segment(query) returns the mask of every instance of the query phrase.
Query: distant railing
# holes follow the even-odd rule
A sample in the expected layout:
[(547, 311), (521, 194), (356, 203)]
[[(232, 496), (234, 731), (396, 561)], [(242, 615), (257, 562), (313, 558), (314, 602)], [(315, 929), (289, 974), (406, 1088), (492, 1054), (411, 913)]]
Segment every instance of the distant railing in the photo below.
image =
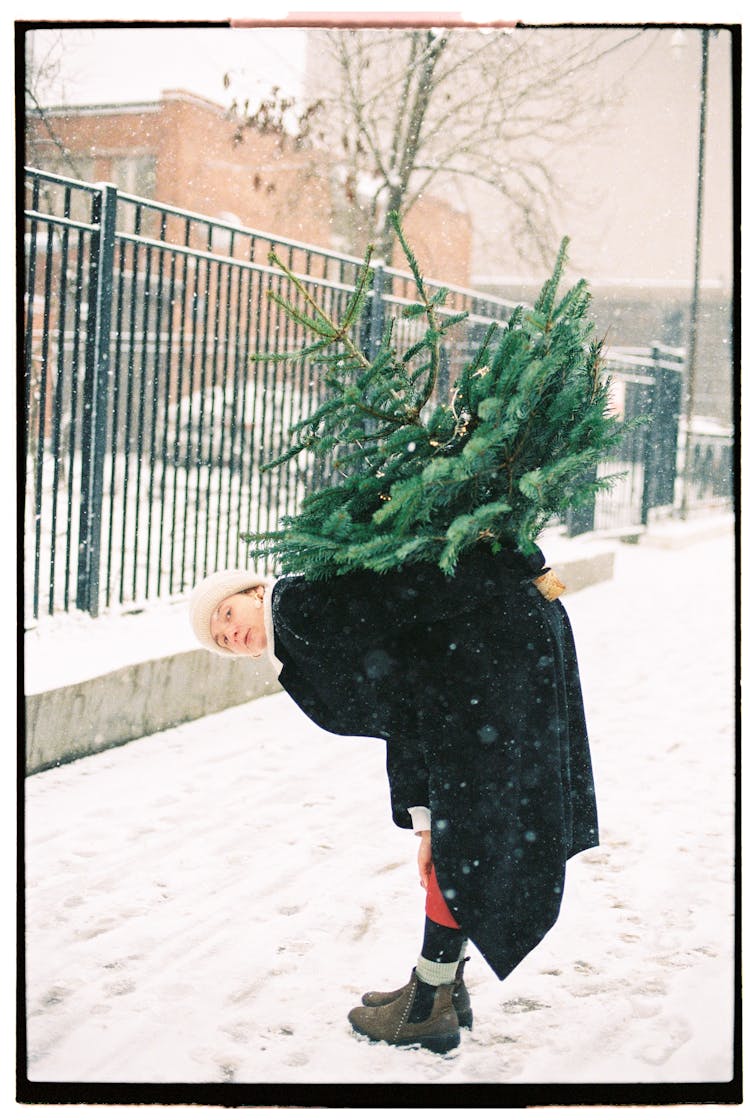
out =
[[(26, 503), (24, 529), (27, 618), (77, 609), (96, 616), (103, 609), (183, 595), (207, 570), (246, 563), (247, 553), (240, 532), (269, 530), (321, 481), (320, 465), (300, 456), (277, 471), (262, 473), (259, 468), (283, 446), (288, 427), (322, 401), (325, 388), (309, 362), (290, 365), (250, 360), (253, 354), (292, 350), (304, 343), (299, 330), (265, 295), (271, 288), (293, 300), (296, 295), (283, 271), (268, 264), (271, 248), (292, 271), (307, 278), (323, 308), (336, 316), (352, 291), (361, 260), (123, 194), (110, 184), (97, 186), (30, 169), (26, 175), (25, 238)], [(656, 441), (637, 434), (619, 464), (629, 481), (619, 496), (597, 501), (596, 519), (617, 524), (648, 516), (648, 509), (673, 495), (677, 449), (658, 451)], [(662, 410), (674, 427), (673, 397), (679, 378), (679, 360), (611, 354), (624, 413)], [(444, 348), (438, 392), (443, 395), (491, 321), (507, 321), (514, 303), (449, 285), (444, 314), (466, 309), (468, 317)], [(415, 300), (412, 276), (399, 270), (376, 268), (361, 345), (375, 345), (390, 306)]]
[(677, 455), (682, 379), (683, 353), (654, 343), (649, 349), (636, 350), (610, 349), (606, 354), (606, 365), (612, 379), (612, 408), (624, 422), (648, 418), (648, 423), (637, 424), (627, 433), (618, 449), (618, 461), (603, 463), (598, 474), (619, 476), (610, 489), (599, 495), (595, 506), (576, 513), (577, 531), (624, 528), (646, 524), (651, 511), (673, 507), (677, 472)]
[[(693, 512), (716, 508), (729, 508), (733, 505), (734, 483), (734, 464), (735, 450), (733, 429), (711, 418), (693, 417), (690, 426), (690, 440), (686, 440), (687, 424), (681, 421), (677, 461), (677, 485), (676, 506), (681, 511)], [(685, 463), (686, 450), (688, 459)]]

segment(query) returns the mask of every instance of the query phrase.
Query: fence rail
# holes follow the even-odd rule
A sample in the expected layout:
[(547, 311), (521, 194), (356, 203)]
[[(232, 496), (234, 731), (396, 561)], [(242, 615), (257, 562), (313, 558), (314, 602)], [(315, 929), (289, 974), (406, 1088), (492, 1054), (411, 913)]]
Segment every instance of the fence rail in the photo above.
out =
[[(265, 297), (269, 289), (295, 300), (289, 279), (269, 262), (271, 249), (295, 273), (306, 277), (322, 307), (336, 317), (353, 289), (361, 260), (119, 193), (113, 186), (87, 184), (28, 168), (26, 180), (25, 275), (26, 504), (24, 530), (27, 618), (78, 609), (89, 613), (184, 594), (207, 570), (246, 562), (241, 531), (266, 531), (297, 506), (304, 492), (321, 481), (321, 466), (302, 455), (275, 472), (261, 473), (259, 467), (279, 450), (289, 426), (319, 404), (325, 391), (310, 364), (280, 365), (251, 355), (296, 349), (304, 342), (299, 329)], [(660, 439), (637, 432), (622, 453), (623, 480), (570, 530), (645, 521), (652, 507), (674, 505), (679, 446), (680, 354), (657, 349), (644, 353), (610, 353), (618, 409), (626, 416), (646, 411), (660, 421)], [(469, 312), (445, 349), (438, 391), (443, 395), (491, 321), (507, 321), (514, 303), (451, 286), (443, 313)], [(690, 487), (694, 499), (727, 501), (726, 471), (732, 433), (691, 439)], [(411, 274), (384, 268), (376, 270), (361, 344), (374, 345), (389, 309), (417, 298)]]

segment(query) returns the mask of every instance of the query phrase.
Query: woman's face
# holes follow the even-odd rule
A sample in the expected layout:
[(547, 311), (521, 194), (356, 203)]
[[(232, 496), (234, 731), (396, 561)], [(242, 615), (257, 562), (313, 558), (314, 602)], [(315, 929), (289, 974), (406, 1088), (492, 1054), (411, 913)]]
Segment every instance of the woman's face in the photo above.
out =
[(219, 647), (237, 655), (261, 656), (267, 645), (263, 605), (264, 588), (260, 586), (255, 588), (229, 596), (221, 601), (211, 617), (211, 636)]

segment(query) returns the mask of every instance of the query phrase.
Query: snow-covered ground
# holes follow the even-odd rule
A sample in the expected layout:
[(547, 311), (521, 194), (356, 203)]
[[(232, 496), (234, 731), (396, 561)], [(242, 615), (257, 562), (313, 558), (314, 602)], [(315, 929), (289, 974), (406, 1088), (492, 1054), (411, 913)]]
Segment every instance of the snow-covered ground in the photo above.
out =
[(734, 606), (733, 537), (727, 533), (674, 550), (616, 544), (615, 578), (570, 596), (566, 603), (576, 632), (599, 796), (602, 846), (571, 861), (560, 920), (539, 947), (501, 984), (474, 950), (467, 968), (476, 1026), (447, 1057), (371, 1043), (352, 1034), (345, 1016), (365, 989), (405, 983), (422, 940), (423, 898), (415, 867), (416, 840), (390, 823), (382, 742), (329, 736), (307, 720), (281, 693), (31, 777), (26, 781), (27, 969), (29, 1077), (42, 1082), (336, 1083), (677, 1083), (727, 1081), (733, 1076), (734, 800)]

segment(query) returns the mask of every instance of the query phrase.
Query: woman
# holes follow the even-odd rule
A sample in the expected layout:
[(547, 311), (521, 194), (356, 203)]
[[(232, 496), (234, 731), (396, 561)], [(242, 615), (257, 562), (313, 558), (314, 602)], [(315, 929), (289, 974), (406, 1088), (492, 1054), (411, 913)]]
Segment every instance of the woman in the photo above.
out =
[(317, 582), (293, 575), (273, 582), (241, 570), (215, 573), (196, 587), (191, 602), (191, 623), (200, 642), (213, 652), (231, 656), (269, 657), (285, 689), (310, 719), (333, 733), (384, 738), (393, 818), (398, 827), (413, 828), (420, 837), (418, 866), (427, 895), (424, 941), (408, 984), (391, 992), (369, 992), (348, 1017), (356, 1032), (397, 1045), (416, 1043), (441, 1053), (459, 1044), (461, 1026), (471, 1026), (472, 1012), (463, 977), (464, 948), (470, 939), (502, 980), (553, 926), (560, 908), (567, 858), (598, 843), (595, 796), (574, 643), (567, 615), (557, 598), (560, 588), (539, 550), (529, 558), (509, 549), (496, 554), (478, 547), (461, 560), (452, 578), (431, 565), (415, 564), (384, 575), (360, 571)]

